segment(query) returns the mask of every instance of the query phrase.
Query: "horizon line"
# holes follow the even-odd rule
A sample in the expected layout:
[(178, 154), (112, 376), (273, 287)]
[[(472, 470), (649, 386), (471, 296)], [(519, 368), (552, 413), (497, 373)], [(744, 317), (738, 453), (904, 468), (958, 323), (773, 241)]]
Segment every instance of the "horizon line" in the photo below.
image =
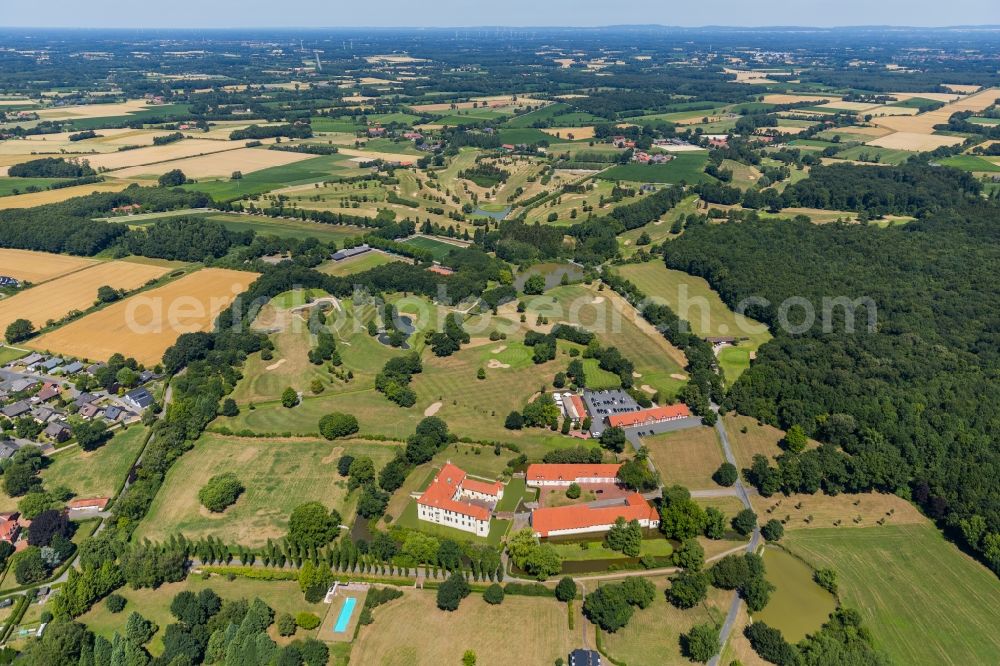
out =
[(785, 24), (737, 25), (711, 24), (690, 26), (650, 23), (644, 24), (560, 25), (399, 25), (385, 26), (363, 25), (321, 26), (279, 26), (251, 25), (235, 27), (214, 27), (202, 25), (155, 27), (151, 26), (40, 26), (22, 25), (0, 26), (0, 31), (11, 30), (38, 30), (87, 32), (105, 30), (208, 30), (220, 32), (237, 32), (243, 30), (297, 31), (376, 30), (406, 30), (419, 31), (442, 30), (630, 30), (639, 29), (686, 30), (805, 30), (828, 31), (869, 29), (918, 30), (1000, 30), (1000, 24), (967, 24), (926, 26), (895, 24), (851, 24), (831, 26)]

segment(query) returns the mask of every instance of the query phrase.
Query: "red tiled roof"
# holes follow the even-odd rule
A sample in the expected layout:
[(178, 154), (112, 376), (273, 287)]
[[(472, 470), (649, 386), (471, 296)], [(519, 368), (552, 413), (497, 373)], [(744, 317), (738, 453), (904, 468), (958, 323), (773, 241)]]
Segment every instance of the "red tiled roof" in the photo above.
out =
[(687, 405), (681, 404), (662, 406), (638, 411), (612, 415), (608, 417), (608, 426), (626, 428), (662, 421), (687, 417), (691, 415)]
[(575, 394), (570, 395), (570, 400), (572, 404), (574, 409), (581, 420), (587, 417), (587, 412), (581, 397)]
[(462, 483), (462, 487), (471, 491), (491, 495), (498, 496), (502, 490), (502, 485), (499, 481), (491, 483), (470, 478), (466, 478)]
[(109, 498), (86, 498), (84, 499), (77, 499), (67, 503), (67, 509), (97, 508), (102, 511), (109, 502)]
[(580, 505), (537, 509), (532, 512), (531, 521), (534, 531), (544, 537), (554, 531), (612, 525), (618, 517), (623, 517), (626, 521), (637, 520), (659, 520), (657, 512), (641, 495), (635, 493), (626, 497), (625, 506), (600, 507), (594, 508), (584, 505)]
[(532, 464), (527, 467), (526, 477), (528, 481), (573, 481), (580, 478), (615, 478), (621, 465), (617, 464)]
[(466, 479), (466, 473), (455, 465), (447, 463), (435, 477), (433, 481), (418, 500), (418, 503), (473, 517), (479, 520), (486, 521), (490, 520), (490, 511), (484, 507), (453, 499), (458, 489)]
[(17, 537), (20, 527), (16, 519), (8, 519), (0, 523), (0, 540), (11, 542)]

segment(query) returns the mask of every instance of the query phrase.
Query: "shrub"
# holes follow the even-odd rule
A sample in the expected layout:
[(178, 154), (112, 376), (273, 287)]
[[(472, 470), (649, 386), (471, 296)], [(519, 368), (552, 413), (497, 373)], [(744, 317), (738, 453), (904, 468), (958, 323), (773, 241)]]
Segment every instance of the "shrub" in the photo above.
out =
[(798, 654), (796, 649), (786, 641), (780, 631), (758, 620), (745, 628), (744, 633), (754, 650), (764, 659), (780, 666), (789, 666), (796, 663)]
[(581, 494), (581, 489), (579, 485), (575, 482), (570, 484), (567, 488), (566, 493), (566, 497), (570, 499), (578, 499)]
[(831, 593), (837, 595), (838, 587), (835, 570), (827, 568), (816, 570), (813, 574), (813, 580), (819, 585)]
[(467, 582), (463, 576), (455, 572), (437, 589), (437, 605), (441, 610), (452, 611), (457, 610), (462, 599), (469, 595), (471, 590)]
[(116, 614), (122, 612), (126, 606), (127, 600), (119, 594), (114, 593), (109, 595), (105, 601), (105, 604), (110, 613)]
[(331, 440), (348, 436), (359, 432), (359, 425), (356, 417), (349, 414), (335, 412), (322, 417), (319, 422), (319, 431), (324, 438)]
[(299, 613), (295, 617), (295, 624), (306, 630), (314, 629), (320, 625), (320, 618), (314, 614), (304, 611)]
[(717, 625), (710, 623), (705, 623), (694, 626), (687, 635), (682, 635), (681, 640), (682, 652), (689, 658), (696, 662), (706, 663), (715, 655), (718, 650), (720, 630)]
[(297, 625), (295, 619), (289, 613), (281, 613), (276, 617), (275, 622), (279, 635), (287, 637), (294, 635), (297, 629)]
[(199, 490), (198, 496), (201, 503), (212, 512), (220, 513), (236, 502), (239, 496), (244, 492), (245, 488), (234, 473), (228, 472), (210, 478), (206, 485)]
[(281, 401), (282, 405), (286, 408), (294, 408), (299, 402), (298, 395), (294, 388), (288, 387), (282, 392)]
[(504, 589), (498, 584), (494, 583), (487, 588), (483, 593), (483, 597), (486, 602), (493, 605), (498, 605), (502, 603), (504, 598)]

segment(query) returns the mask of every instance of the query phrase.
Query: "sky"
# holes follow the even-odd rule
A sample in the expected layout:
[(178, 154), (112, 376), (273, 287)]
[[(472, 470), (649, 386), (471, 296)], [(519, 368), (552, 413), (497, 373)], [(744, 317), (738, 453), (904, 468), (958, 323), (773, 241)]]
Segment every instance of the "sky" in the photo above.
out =
[(598, 26), (628, 24), (658, 24), (676, 26), (771, 26), (782, 25), (815, 26), (883, 25), (938, 26), (1000, 24), (1000, 3), (996, 0), (949, 0), (943, 3), (926, 0), (716, 0), (696, 3), (691, 0), (631, 0), (622, 3), (605, 0), (378, 0), (369, 3), (352, 0), (176, 0), (162, 3), (133, 0), (45, 0), (41, 3), (9, 2), (0, 15), (0, 27), (116, 27), (139, 28), (347, 27), (520, 26)]

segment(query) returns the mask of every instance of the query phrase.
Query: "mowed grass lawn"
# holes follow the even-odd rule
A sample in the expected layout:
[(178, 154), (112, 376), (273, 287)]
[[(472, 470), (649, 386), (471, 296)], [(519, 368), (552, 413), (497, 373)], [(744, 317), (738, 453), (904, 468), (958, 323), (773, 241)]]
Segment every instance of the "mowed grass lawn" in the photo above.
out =
[(669, 485), (678, 484), (691, 489), (707, 489), (719, 487), (712, 479), (712, 475), (724, 461), (720, 444), (714, 428), (703, 426), (642, 438), (642, 444), (649, 449), (651, 457), (665, 484)]
[(605, 180), (621, 180), (639, 182), (662, 183), (678, 184), (682, 182), (693, 184), (716, 180), (703, 172), (707, 162), (708, 156), (707, 152), (688, 152), (676, 154), (672, 160), (664, 164), (645, 164), (633, 163), (615, 166), (600, 173), (598, 177)]
[[(148, 646), (153, 656), (163, 653), (163, 636), (167, 625), (179, 622), (169, 611), (171, 602), (176, 595), (183, 591), (199, 592), (204, 589), (213, 589), (222, 599), (229, 600), (260, 598), (278, 614), (285, 612), (293, 615), (304, 611), (313, 613), (322, 619), (329, 607), (322, 603), (311, 604), (305, 601), (297, 583), (293, 581), (259, 581), (240, 578), (230, 581), (216, 575), (205, 581), (199, 576), (189, 576), (185, 581), (165, 584), (156, 589), (134, 590), (126, 586), (116, 591), (128, 601), (123, 612), (112, 614), (103, 601), (95, 604), (91, 610), (77, 619), (98, 635), (111, 639), (116, 632), (124, 634), (128, 616), (134, 611), (158, 625), (159, 629)], [(308, 636), (315, 636), (316, 630), (307, 631), (299, 628), (294, 637), (282, 638), (276, 632), (274, 625), (269, 630), (270, 637), (280, 644)]]
[(404, 244), (430, 251), (436, 261), (443, 261), (451, 251), (461, 247), (461, 246), (432, 238), (424, 236), (418, 236), (403, 241)]
[(148, 430), (140, 425), (133, 425), (127, 430), (118, 432), (112, 439), (94, 451), (86, 452), (76, 446), (51, 455), (51, 465), (42, 471), (42, 478), (48, 488), (66, 486), (79, 498), (96, 497), (112, 497), (123, 484), (129, 471), (146, 441)]
[(891, 526), (849, 530), (827, 529), (787, 531), (783, 544), (815, 567), (830, 567), (838, 573), (840, 597), (845, 605), (860, 611), (877, 647), (885, 651), (897, 664), (948, 664), (959, 665), (996, 663), (1000, 648), (1000, 634), (997, 630), (997, 619), (1000, 615), (1000, 583), (994, 575), (946, 541), (932, 525), (925, 522), (919, 525)]
[(663, 579), (655, 581), (657, 590), (653, 603), (645, 609), (637, 609), (626, 626), (613, 634), (603, 633), (601, 640), (604, 652), (618, 663), (624, 663), (630, 666), (655, 666), (688, 665), (693, 663), (680, 653), (680, 636), (689, 631), (695, 625), (714, 621), (721, 624), (724, 618), (733, 593), (710, 587), (706, 601), (691, 609), (679, 610), (667, 602), (664, 593), (669, 584)]
[(645, 263), (624, 265), (618, 269), (621, 276), (631, 281), (649, 297), (669, 305), (682, 319), (686, 319), (691, 325), (691, 330), (700, 337), (725, 337), (748, 338), (736, 347), (724, 348), (719, 360), (728, 382), (733, 383), (742, 371), (749, 366), (750, 355), (771, 338), (766, 326), (732, 311), (704, 279), (680, 271), (669, 269), (659, 259)]
[(366, 271), (379, 266), (390, 263), (395, 262), (400, 260), (377, 251), (372, 251), (354, 258), (336, 262), (332, 261), (320, 265), (316, 270), (329, 275), (338, 276), (345, 276)]
[(183, 187), (187, 189), (204, 192), (217, 200), (226, 200), (252, 194), (259, 194), (284, 187), (322, 181), (351, 172), (353, 166), (348, 155), (335, 154), (326, 156), (320, 156), (286, 165), (269, 168), (246, 174), (239, 180), (212, 180), (206, 179)]
[[(372, 457), (377, 471), (392, 458), (396, 448), (390, 444), (351, 440), (330, 442), (323, 440), (287, 440), (239, 438), (207, 433), (171, 469), (146, 518), (138, 528), (137, 537), (163, 540), (178, 532), (193, 540), (213, 535), (224, 541), (253, 547), (265, 544), (268, 538), (280, 538), (286, 533), (288, 517), (295, 506), (308, 501), (319, 501), (329, 508), (338, 510), (346, 521), (350, 519), (359, 492), (348, 494), (346, 479), (341, 478), (337, 471), (337, 460), (344, 454)], [(246, 488), (236, 503), (220, 514), (208, 511), (198, 500), (198, 493), (211, 477), (226, 472), (234, 472)]]
[(477, 656), (476, 666), (507, 666), (511, 664), (552, 664), (558, 658), (565, 659), (571, 649), (578, 647), (581, 629), (569, 630), (566, 605), (552, 598), (507, 596), (501, 605), (488, 605), (479, 593), (472, 593), (455, 612), (443, 612), (436, 607), (434, 590), (405, 589), (402, 597), (374, 610), (375, 624), (362, 627), (351, 654), (351, 663), (384, 666), (440, 666), (448, 664), (460, 664), (465, 650), (473, 650)]

